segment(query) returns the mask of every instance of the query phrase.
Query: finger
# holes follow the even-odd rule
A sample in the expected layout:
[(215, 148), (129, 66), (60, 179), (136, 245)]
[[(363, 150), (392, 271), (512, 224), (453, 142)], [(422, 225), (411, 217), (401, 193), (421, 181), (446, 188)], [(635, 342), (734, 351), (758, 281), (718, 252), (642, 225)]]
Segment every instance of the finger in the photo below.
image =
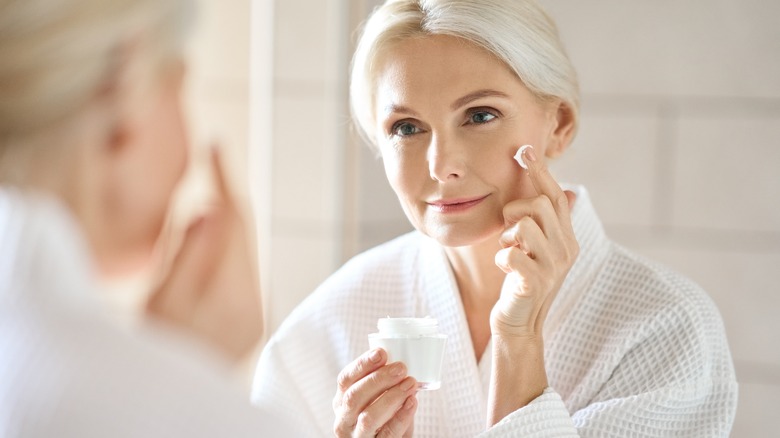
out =
[(342, 369), (337, 378), (338, 391), (342, 393), (348, 389), (354, 384), (372, 372), (383, 366), (387, 360), (387, 356), (383, 349), (378, 348), (369, 351), (360, 356)]
[(413, 429), (414, 418), (418, 404), (414, 394), (407, 397), (399, 410), (395, 414), (379, 431), (376, 437), (385, 438), (390, 438), (410, 436)]
[(532, 259), (524, 252), (516, 246), (512, 246), (498, 251), (494, 259), (496, 265), (506, 273), (509, 274), (515, 272), (519, 273), (522, 272), (524, 277), (529, 275), (537, 269), (535, 261)]
[(218, 147), (215, 145), (210, 148), (210, 157), (212, 173), (214, 179), (215, 187), (217, 191), (218, 200), (232, 206), (233, 200), (226, 177), (226, 173), (224, 168), (224, 164), (221, 153)]
[(524, 252), (530, 258), (534, 260), (543, 260), (549, 255), (549, 243), (544, 233), (536, 221), (529, 216), (525, 216), (518, 221), (515, 225), (504, 231), (500, 237), (499, 241), (503, 248), (515, 246)]
[(147, 302), (147, 311), (153, 314), (158, 314), (163, 311), (170, 316), (188, 314), (200, 297), (196, 293), (204, 288), (197, 287), (211, 277), (215, 268), (214, 257), (215, 252), (208, 247), (212, 239), (207, 235), (211, 232), (207, 217), (200, 217), (189, 226), (186, 232), (182, 243), (172, 262), (169, 273)]
[(502, 238), (510, 238), (504, 242), (500, 237), (499, 241), (502, 245), (507, 246), (513, 245), (513, 238), (517, 243), (517, 240), (522, 235), (518, 232), (514, 238), (511, 233), (512, 228), (516, 228), (518, 224), (524, 221), (529, 222), (535, 222), (541, 230), (544, 235), (553, 243), (563, 242), (564, 231), (557, 214), (552, 205), (550, 199), (545, 196), (539, 196), (529, 199), (521, 199), (509, 202), (504, 206), (503, 213), (505, 223), (511, 226), (502, 234)]
[[(365, 434), (369, 436), (375, 436), (380, 429), (384, 429), (386, 426), (403, 407), (408, 398), (416, 393), (417, 381), (411, 377), (407, 377), (396, 385), (388, 389), (359, 415), (356, 429), (359, 434)], [(395, 423), (390, 427), (398, 428), (397, 432), (393, 430), (391, 436), (402, 436), (405, 430), (401, 424)]]
[(384, 366), (361, 379), (348, 388), (344, 393), (341, 402), (340, 417), (338, 428), (341, 430), (347, 429), (357, 424), (359, 415), (370, 405), (376, 401), (383, 394), (394, 386), (401, 382), (407, 375), (406, 366), (400, 362), (396, 362)]
[(562, 224), (570, 225), (570, 218), (569, 199), (551, 174), (547, 165), (537, 159), (533, 146), (525, 150), (522, 157), (528, 168), (529, 177), (538, 194), (546, 196), (550, 199), (559, 219)]
[(371, 350), (365, 353), (343, 368), (337, 378), (337, 391), (333, 401), (333, 409), (337, 416), (334, 426), (334, 431), (338, 437), (344, 434), (349, 436), (357, 420), (357, 413), (350, 413), (349, 406), (343, 406), (348, 403), (352, 404), (356, 403), (354, 399), (345, 400), (345, 395), (353, 385), (370, 374), (385, 365), (387, 358), (386, 352), (382, 348)]

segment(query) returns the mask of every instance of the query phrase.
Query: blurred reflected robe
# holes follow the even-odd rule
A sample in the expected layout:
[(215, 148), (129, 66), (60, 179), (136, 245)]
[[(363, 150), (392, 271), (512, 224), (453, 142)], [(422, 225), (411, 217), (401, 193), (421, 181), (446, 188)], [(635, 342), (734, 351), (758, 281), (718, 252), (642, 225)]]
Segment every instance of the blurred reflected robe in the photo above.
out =
[(706, 294), (696, 284), (609, 241), (583, 187), (571, 187), (578, 195), (571, 218), (581, 251), (551, 308), (545, 326), (545, 363), (550, 387), (541, 395), (485, 432), (491, 364), (491, 344), (477, 363), (455, 279), (441, 245), (415, 231), (359, 255), (328, 279), (289, 316), (266, 346), (258, 365), (252, 398), (262, 408), (281, 412), (296, 409), (302, 434), (312, 430), (311, 436), (330, 437), (335, 417), (331, 407), (339, 370), (368, 349), (367, 334), (375, 332), (378, 317), (432, 317), (438, 319), (440, 331), (448, 335), (441, 390), (418, 393), (419, 403), (414, 426), (414, 437), (484, 437), (641, 436), (728, 437), (735, 414), (738, 388), (720, 314)]
[(279, 428), (278, 421), (254, 408), (218, 374), (224, 371), (212, 358), (182, 340), (152, 328), (142, 332), (127, 333), (105, 318), (96, 294), (95, 280), (83, 237), (69, 213), (58, 202), (0, 187), (0, 437), (288, 437), (287, 431)]

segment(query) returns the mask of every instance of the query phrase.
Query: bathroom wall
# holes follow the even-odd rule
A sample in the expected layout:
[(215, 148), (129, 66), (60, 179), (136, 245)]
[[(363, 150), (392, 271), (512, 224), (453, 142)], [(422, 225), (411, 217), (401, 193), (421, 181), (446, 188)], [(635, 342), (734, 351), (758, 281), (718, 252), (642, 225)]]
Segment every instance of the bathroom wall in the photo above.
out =
[(740, 402), (733, 436), (765, 436), (780, 425), (774, 410), (780, 403), (780, 320), (773, 315), (780, 306), (780, 185), (780, 81), (780, 33), (776, 19), (780, 14), (780, 3), (757, 0), (634, 1), (604, 0), (581, 2), (570, 0), (542, 1), (556, 20), (580, 76), (583, 95), (582, 128), (569, 154), (555, 168), (562, 180), (581, 182), (587, 186), (611, 236), (628, 247), (663, 262), (694, 279), (710, 293), (723, 315), (740, 383)]
[[(740, 406), (733, 436), (764, 436), (780, 427), (774, 408), (780, 405), (780, 319), (773, 315), (780, 306), (780, 179), (780, 29), (780, 3), (755, 0), (626, 1), (622, 0), (541, 0), (557, 22), (582, 82), (582, 127), (569, 153), (553, 166), (558, 179), (586, 184), (611, 236), (620, 243), (671, 266), (694, 279), (709, 292), (723, 314), (740, 382)], [(271, 110), (255, 117), (250, 124), (267, 123), (272, 143), (252, 143), (262, 161), (263, 175), (252, 175), (253, 183), (267, 192), (259, 209), (265, 214), (260, 248), (269, 255), (263, 271), (269, 326), (272, 331), (295, 305), (352, 254), (410, 229), (383, 177), (382, 165), (352, 137), (348, 123), (346, 77), (354, 28), (375, 4), (375, 0), (285, 0), (272, 2)], [(211, 90), (216, 115), (230, 119), (241, 130), (246, 116), (237, 106), (243, 89), (226, 85), (227, 93)], [(236, 49), (215, 46), (214, 56), (225, 56)], [(245, 84), (237, 71), (230, 81)]]

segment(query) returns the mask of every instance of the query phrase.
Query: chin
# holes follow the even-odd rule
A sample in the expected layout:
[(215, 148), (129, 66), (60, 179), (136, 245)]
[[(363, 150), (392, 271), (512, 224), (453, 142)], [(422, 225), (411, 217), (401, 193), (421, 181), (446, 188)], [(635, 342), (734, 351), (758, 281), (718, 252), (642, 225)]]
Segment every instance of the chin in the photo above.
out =
[(434, 239), (443, 246), (448, 247), (461, 247), (478, 245), (490, 240), (497, 242), (503, 229), (501, 226), (480, 226), (477, 224), (458, 224), (456, 225), (438, 225), (421, 231), (428, 236)]

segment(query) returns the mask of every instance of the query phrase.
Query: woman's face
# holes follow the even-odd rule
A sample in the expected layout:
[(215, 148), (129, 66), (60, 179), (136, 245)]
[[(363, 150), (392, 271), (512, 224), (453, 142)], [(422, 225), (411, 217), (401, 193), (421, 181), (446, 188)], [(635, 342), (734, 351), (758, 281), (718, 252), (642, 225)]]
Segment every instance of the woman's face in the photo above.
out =
[(178, 62), (166, 68), (156, 69), (145, 79), (139, 75), (143, 84), (127, 98), (122, 124), (124, 133), (119, 145), (113, 148), (103, 197), (105, 201), (103, 219), (107, 224), (101, 227), (103, 236), (98, 255), (104, 271), (110, 274), (138, 268), (147, 262), (164, 223), (172, 195), (186, 167), (188, 144), (180, 94), (184, 75), (184, 64)]
[(526, 174), (512, 158), (521, 145), (532, 144), (540, 161), (545, 154), (556, 154), (561, 145), (556, 139), (558, 104), (540, 102), (505, 64), (483, 49), (454, 37), (438, 35), (405, 40), (392, 46), (380, 60), (376, 86), (375, 108), (378, 143), (388, 179), (409, 219), (416, 228), (446, 246), (472, 245), (497, 236), (505, 227), (502, 210), (508, 201), (537, 195)]

